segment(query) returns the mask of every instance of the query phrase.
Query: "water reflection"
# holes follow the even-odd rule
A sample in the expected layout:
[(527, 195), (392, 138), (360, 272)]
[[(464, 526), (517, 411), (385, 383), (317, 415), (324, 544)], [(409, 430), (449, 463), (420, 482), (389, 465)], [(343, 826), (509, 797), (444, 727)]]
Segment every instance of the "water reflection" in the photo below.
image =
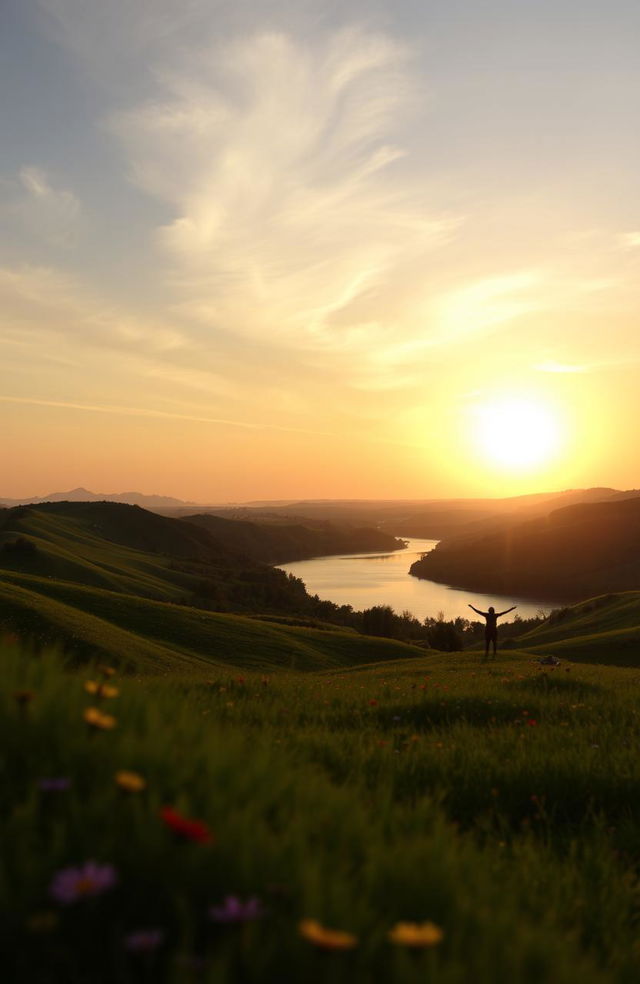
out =
[(546, 613), (562, 603), (556, 601), (524, 599), (510, 595), (494, 595), (464, 591), (431, 581), (420, 580), (409, 575), (409, 566), (423, 554), (431, 550), (438, 541), (410, 538), (406, 550), (383, 554), (335, 555), (281, 565), (282, 569), (303, 580), (309, 593), (338, 604), (348, 604), (358, 611), (378, 605), (391, 605), (398, 614), (407, 610), (420, 619), (437, 616), (442, 611), (446, 620), (458, 617), (475, 618), (468, 606), (469, 601), (483, 610), (492, 605), (497, 609), (509, 608), (512, 604), (519, 606), (510, 618), (517, 614), (523, 618), (534, 617), (542, 608)]

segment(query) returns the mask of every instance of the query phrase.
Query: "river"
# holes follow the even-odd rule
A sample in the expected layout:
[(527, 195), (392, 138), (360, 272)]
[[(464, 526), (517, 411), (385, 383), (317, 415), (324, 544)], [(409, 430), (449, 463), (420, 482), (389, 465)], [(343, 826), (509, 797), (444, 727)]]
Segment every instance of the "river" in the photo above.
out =
[(303, 580), (309, 593), (340, 605), (347, 604), (360, 611), (378, 605), (389, 605), (399, 614), (407, 610), (422, 621), (426, 617), (437, 617), (441, 611), (447, 620), (460, 616), (473, 619), (477, 616), (467, 607), (470, 602), (483, 611), (492, 605), (498, 612), (517, 604), (517, 611), (504, 620), (509, 621), (517, 614), (523, 618), (535, 617), (541, 609), (547, 612), (562, 605), (558, 601), (524, 599), (514, 596), (492, 595), (458, 589), (439, 583), (412, 577), (408, 572), (411, 565), (420, 555), (433, 549), (438, 541), (407, 537), (408, 549), (381, 554), (331, 555), (277, 566)]

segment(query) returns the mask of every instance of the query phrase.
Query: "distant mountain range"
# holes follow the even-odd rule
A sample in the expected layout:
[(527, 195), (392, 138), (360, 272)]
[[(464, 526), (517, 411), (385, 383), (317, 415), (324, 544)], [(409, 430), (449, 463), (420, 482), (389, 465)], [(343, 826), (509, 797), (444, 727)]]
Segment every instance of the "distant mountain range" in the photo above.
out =
[(54, 492), (44, 496), (16, 499), (0, 498), (0, 505), (12, 506), (50, 502), (89, 502), (108, 501), (140, 506), (151, 510), (198, 507), (202, 504), (160, 495), (146, 495), (135, 491), (119, 493), (95, 493), (84, 488), (80, 487), (66, 492)]
[[(566, 506), (590, 503), (619, 501), (640, 495), (637, 490), (623, 491), (602, 487), (498, 498), (418, 499), (328, 499), (255, 501), (242, 503), (202, 504), (156, 494), (148, 495), (138, 492), (96, 493), (81, 487), (68, 491), (51, 493), (45, 496), (19, 499), (0, 499), (0, 507), (51, 502), (116, 502), (139, 506), (150, 511), (177, 518), (191, 518), (195, 512), (200, 514), (199, 524), (204, 526), (203, 515), (265, 526), (304, 526), (307, 531), (306, 552), (314, 538), (307, 535), (310, 529), (320, 530), (326, 524), (354, 530), (365, 528), (379, 530), (393, 537), (416, 537), (441, 540), (496, 532), (515, 523), (548, 515), (555, 510)], [(260, 548), (253, 531), (247, 539), (269, 563), (273, 555), (267, 534), (263, 530)], [(338, 552), (348, 547), (315, 551), (315, 554)], [(293, 537), (299, 547), (302, 543), (299, 532)], [(285, 562), (279, 555), (275, 562)]]

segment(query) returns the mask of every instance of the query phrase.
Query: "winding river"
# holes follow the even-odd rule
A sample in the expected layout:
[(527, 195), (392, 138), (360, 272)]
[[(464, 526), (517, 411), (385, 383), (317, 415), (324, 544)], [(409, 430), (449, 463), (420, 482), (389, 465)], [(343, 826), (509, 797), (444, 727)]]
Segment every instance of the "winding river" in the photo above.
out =
[(491, 604), (498, 611), (517, 605), (517, 612), (509, 616), (506, 621), (518, 614), (523, 618), (534, 617), (542, 609), (546, 613), (562, 604), (556, 601), (523, 599), (515, 596), (491, 595), (460, 590), (446, 585), (413, 577), (408, 572), (411, 565), (421, 554), (433, 549), (438, 541), (413, 538), (407, 539), (408, 549), (382, 554), (332, 555), (280, 565), (282, 569), (303, 580), (309, 593), (338, 604), (350, 604), (356, 611), (379, 605), (389, 605), (399, 614), (407, 610), (421, 620), (443, 613), (446, 620), (459, 617), (476, 618), (467, 605), (471, 603), (485, 611)]

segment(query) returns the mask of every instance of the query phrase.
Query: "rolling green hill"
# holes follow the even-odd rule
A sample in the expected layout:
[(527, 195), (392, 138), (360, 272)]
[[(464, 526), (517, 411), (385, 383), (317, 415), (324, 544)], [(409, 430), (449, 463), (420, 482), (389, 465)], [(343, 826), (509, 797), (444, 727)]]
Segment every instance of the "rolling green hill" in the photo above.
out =
[(640, 590), (615, 594), (609, 594), (593, 598), (579, 604), (553, 612), (548, 621), (517, 639), (518, 650), (539, 654), (555, 655), (573, 661), (615, 666), (640, 666)]
[(128, 672), (150, 673), (206, 669), (214, 665), (257, 670), (295, 669), (302, 670), (336, 668), (357, 663), (425, 655), (423, 650), (396, 641), (364, 636), (345, 630), (294, 626), (247, 616), (217, 613), (64, 582), (48, 582), (30, 575), (8, 574), (0, 581), (0, 608), (2, 625), (45, 644), (57, 643), (79, 658), (98, 658), (119, 666)]
[(228, 535), (223, 542), (206, 529), (182, 520), (163, 517), (134, 506), (107, 502), (75, 503), (60, 502), (14, 508), (0, 513), (0, 570), (20, 572), (53, 580), (63, 580), (144, 597), (233, 611), (299, 611), (307, 598), (304, 588), (281, 571), (255, 561), (233, 546)]
[[(298, 623), (311, 601), (300, 582), (253, 560), (198, 525), (153, 514), (135, 506), (110, 503), (51, 503), (0, 512), (0, 624), (42, 643), (57, 643), (79, 658), (99, 657), (134, 672), (163, 672), (221, 664), (265, 670), (279, 668), (318, 669), (422, 653), (401, 643), (362, 636), (350, 630), (315, 622), (293, 625), (273, 620), (273, 612), (296, 613)], [(260, 621), (261, 612), (272, 619)]]

